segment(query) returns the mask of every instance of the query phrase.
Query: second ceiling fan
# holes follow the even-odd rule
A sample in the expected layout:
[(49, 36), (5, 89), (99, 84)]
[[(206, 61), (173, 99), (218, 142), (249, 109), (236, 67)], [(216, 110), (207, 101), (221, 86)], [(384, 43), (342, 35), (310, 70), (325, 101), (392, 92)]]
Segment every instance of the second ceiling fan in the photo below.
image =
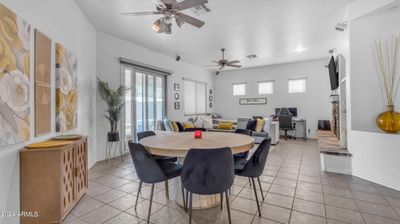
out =
[(242, 66), (237, 64), (241, 62), (239, 60), (227, 61), (229, 60), (225, 59), (225, 50), (223, 47), (221, 50), (222, 54), (222, 58), (221, 59), (217, 61), (218, 60), (213, 60), (211, 61), (217, 64), (215, 65), (210, 65), (213, 66), (217, 66), (219, 67), (219, 71), (217, 71), (217, 76), (221, 70), (226, 67), (230, 67), (241, 68)]
[(152, 27), (157, 33), (161, 33), (172, 34), (172, 22), (174, 18), (177, 24), (180, 29), (185, 22), (199, 28), (201, 28), (205, 23), (205, 22), (190, 16), (179, 11), (182, 11), (194, 7), (208, 3), (208, 0), (185, 0), (178, 2), (175, 0), (162, 0), (156, 7), (156, 11), (142, 12), (131, 12), (123, 13), (121, 14), (130, 16), (149, 15), (159, 15), (157, 14), (163, 15), (163, 17), (155, 21)]

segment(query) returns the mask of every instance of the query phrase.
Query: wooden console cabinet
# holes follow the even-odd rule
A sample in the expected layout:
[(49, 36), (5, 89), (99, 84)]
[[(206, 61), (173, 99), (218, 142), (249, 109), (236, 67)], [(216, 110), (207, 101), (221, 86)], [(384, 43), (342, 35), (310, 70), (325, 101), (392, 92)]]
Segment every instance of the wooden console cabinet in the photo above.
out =
[(21, 224), (28, 224), (61, 223), (62, 221), (88, 189), (88, 156), (87, 137), (83, 137), (82, 139), (71, 141), (72, 143), (61, 147), (32, 149), (23, 149), (20, 153), (20, 203), (21, 211), (28, 212), (37, 212), (39, 217), (21, 217)]

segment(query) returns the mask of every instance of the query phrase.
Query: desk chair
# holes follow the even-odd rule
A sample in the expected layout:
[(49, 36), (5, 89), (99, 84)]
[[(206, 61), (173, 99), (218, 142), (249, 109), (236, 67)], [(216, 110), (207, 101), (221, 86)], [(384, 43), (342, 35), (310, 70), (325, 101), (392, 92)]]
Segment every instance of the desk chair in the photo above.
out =
[(286, 112), (288, 113), (280, 113), (279, 116), (279, 128), (285, 132), (285, 140), (287, 140), (288, 136), (288, 131), (296, 130), (295, 129), (295, 127), (292, 122), (293, 116), (290, 112)]

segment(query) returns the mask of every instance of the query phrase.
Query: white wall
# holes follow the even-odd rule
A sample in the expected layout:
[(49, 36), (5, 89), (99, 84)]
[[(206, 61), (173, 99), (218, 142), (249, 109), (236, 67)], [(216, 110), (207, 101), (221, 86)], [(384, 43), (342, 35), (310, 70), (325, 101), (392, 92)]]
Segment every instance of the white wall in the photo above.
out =
[[(96, 34), (94, 29), (80, 11), (73, 1), (67, 0), (0, 0), (1, 3), (15, 12), (30, 23), (33, 28), (37, 28), (48, 36), (55, 42), (59, 42), (76, 54), (78, 59), (78, 128), (74, 132), (85, 134), (90, 136), (89, 141), (89, 164), (91, 165), (95, 162), (96, 152), (96, 135), (94, 134), (96, 129), (96, 121), (93, 115), (96, 107), (95, 95), (96, 49)], [(19, 211), (19, 150), (23, 148), (26, 143), (0, 148), (0, 211)], [(31, 72), (31, 139), (29, 142), (33, 142), (45, 139), (55, 135), (54, 130), (55, 110), (53, 107), (52, 116), (53, 133), (35, 139), (33, 133), (34, 127), (33, 121), (34, 116), (33, 97), (33, 73)], [(19, 223), (19, 218), (0, 218), (0, 223)], [(33, 71), (33, 30), (32, 28), (31, 60), (31, 71)], [(55, 72), (53, 64), (52, 73), (52, 82), (54, 87), (55, 81)], [(53, 87), (52, 100), (54, 106), (55, 102), (54, 92), (56, 90)], [(55, 53), (53, 51), (53, 63)]]
[[(399, 190), (400, 190), (400, 176), (398, 170), (400, 170), (400, 165), (399, 161), (400, 155), (399, 146), (400, 138), (400, 134), (385, 134), (378, 130), (375, 125), (375, 119), (378, 114), (385, 110), (385, 103), (382, 90), (375, 65), (375, 61), (373, 48), (373, 42), (375, 38), (390, 39), (392, 35), (400, 33), (400, 11), (394, 12), (389, 12), (382, 9), (394, 4), (399, 1), (393, 0), (368, 0), (366, 4), (364, 0), (359, 0), (350, 4), (350, 50), (351, 70), (348, 76), (348, 81), (350, 91), (347, 98), (348, 101), (351, 105), (347, 111), (349, 115), (348, 123), (349, 127), (348, 142), (348, 149), (353, 155), (352, 159), (353, 175)], [(399, 100), (396, 101), (397, 111), (399, 110)]]
[[(208, 89), (213, 88), (213, 78), (211, 73), (202, 68), (197, 67), (193, 65), (182, 62), (183, 61), (177, 62), (175, 59), (142, 47), (102, 32), (97, 32), (97, 76), (103, 80), (109, 82), (112, 87), (115, 87), (121, 83), (121, 67), (118, 59), (121, 57), (172, 71), (173, 71), (173, 74), (167, 78), (168, 103), (167, 108), (167, 115), (169, 119), (182, 121), (185, 119), (183, 109), (183, 92), (182, 79), (183, 77), (208, 83)], [(105, 103), (97, 96), (97, 112), (96, 116), (97, 124), (97, 143), (98, 149), (97, 160), (103, 160), (105, 156), (105, 151), (106, 135), (109, 130), (109, 125), (102, 113), (105, 108)], [(174, 83), (180, 83), (180, 94), (181, 110), (174, 110), (173, 87)]]
[[(236, 119), (239, 117), (249, 117), (256, 115), (268, 116), (274, 114), (274, 109), (278, 107), (298, 107), (298, 118), (303, 118), (307, 120), (307, 129), (311, 130), (308, 136), (314, 138), (318, 120), (331, 120), (331, 109), (330, 96), (331, 92), (328, 71), (324, 66), (328, 63), (328, 59), (323, 59), (294, 63), (237, 70), (226, 71), (215, 77), (216, 100), (215, 105), (216, 105), (215, 112), (220, 113), (225, 119)], [(307, 77), (306, 89), (306, 93), (302, 93), (288, 94), (288, 78), (295, 77)], [(269, 80), (274, 80), (274, 93), (271, 95), (266, 95), (262, 96), (258, 95), (258, 81), (266, 81)], [(239, 105), (239, 98), (263, 97), (266, 96), (268, 101), (267, 105)], [(247, 82), (247, 92), (246, 96), (232, 96), (232, 83)]]

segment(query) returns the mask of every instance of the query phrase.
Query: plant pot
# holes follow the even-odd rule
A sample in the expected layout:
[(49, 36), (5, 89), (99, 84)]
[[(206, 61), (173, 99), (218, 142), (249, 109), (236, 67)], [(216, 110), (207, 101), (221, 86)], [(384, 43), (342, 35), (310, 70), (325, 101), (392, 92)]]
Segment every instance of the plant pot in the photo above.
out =
[(387, 107), (387, 111), (380, 114), (376, 119), (376, 123), (378, 127), (379, 128), (385, 132), (388, 133), (396, 133), (400, 131), (400, 113), (394, 111), (394, 105), (388, 105)]
[(108, 142), (116, 142), (120, 140), (119, 137), (119, 132), (115, 132), (115, 133), (108, 132)]

